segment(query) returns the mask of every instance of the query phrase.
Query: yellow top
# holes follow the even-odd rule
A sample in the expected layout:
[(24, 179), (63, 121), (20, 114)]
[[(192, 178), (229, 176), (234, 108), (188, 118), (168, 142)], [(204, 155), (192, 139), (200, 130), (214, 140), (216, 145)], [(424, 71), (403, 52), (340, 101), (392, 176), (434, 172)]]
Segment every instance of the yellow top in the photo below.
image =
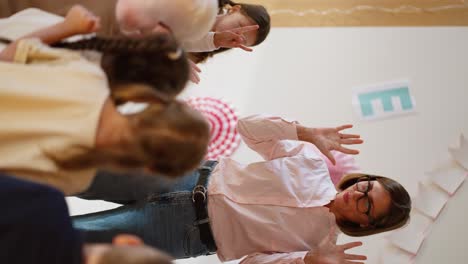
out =
[(93, 147), (95, 143), (95, 137), (100, 116), (104, 103), (109, 94), (109, 90), (106, 76), (99, 66), (84, 59), (78, 53), (62, 49), (53, 49), (43, 44), (37, 39), (20, 40), (15, 56), (14, 63), (0, 62), (0, 170), (30, 180), (51, 185), (61, 190), (68, 195), (75, 194), (84, 190), (89, 186), (95, 173), (94, 169), (78, 171), (60, 171), (53, 162), (44, 152), (62, 156), (69, 155), (71, 147), (76, 146)]

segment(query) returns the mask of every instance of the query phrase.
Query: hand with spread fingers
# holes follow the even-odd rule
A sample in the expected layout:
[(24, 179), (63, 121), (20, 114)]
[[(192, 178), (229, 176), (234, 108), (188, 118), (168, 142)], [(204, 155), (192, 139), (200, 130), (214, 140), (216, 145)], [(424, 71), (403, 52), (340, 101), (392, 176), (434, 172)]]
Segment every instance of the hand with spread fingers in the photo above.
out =
[(214, 36), (214, 43), (217, 48), (239, 48), (249, 52), (253, 51), (253, 49), (246, 46), (246, 41), (243, 34), (251, 31), (258, 30), (259, 26), (257, 25), (253, 25), (251, 26), (241, 27), (225, 31), (220, 32), (216, 32)]
[(100, 18), (96, 16), (90, 11), (80, 5), (74, 5), (68, 12), (65, 18), (64, 24), (68, 27), (68, 29), (72, 31), (76, 34), (87, 34), (94, 33), (98, 31), (100, 27)]
[(334, 238), (335, 228), (331, 228), (329, 235), (326, 239), (315, 248), (309, 252), (307, 254), (304, 259), (305, 264), (364, 264), (364, 261), (368, 258), (364, 255), (348, 254), (344, 251), (361, 246), (362, 246), (362, 242), (358, 241), (348, 243), (341, 245), (336, 245), (334, 242)]
[(334, 164), (336, 163), (334, 157), (330, 151), (334, 150), (347, 154), (355, 155), (360, 153), (358, 150), (351, 149), (341, 146), (344, 145), (349, 145), (362, 144), (364, 140), (360, 139), (360, 135), (342, 133), (343, 130), (348, 129), (354, 126), (347, 124), (349, 125), (344, 125), (334, 128), (308, 128), (300, 126), (297, 127), (298, 135), (299, 139), (305, 141), (312, 143)]

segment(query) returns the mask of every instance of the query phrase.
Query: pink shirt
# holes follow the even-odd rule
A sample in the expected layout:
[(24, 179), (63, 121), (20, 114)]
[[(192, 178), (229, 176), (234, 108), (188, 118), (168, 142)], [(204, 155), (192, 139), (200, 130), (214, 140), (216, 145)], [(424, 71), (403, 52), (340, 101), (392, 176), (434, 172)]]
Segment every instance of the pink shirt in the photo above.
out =
[(334, 217), (324, 205), (334, 199), (337, 192), (332, 182), (325, 162), (312, 144), (298, 140), (296, 129), (297, 122), (289, 122), (278, 117), (251, 116), (240, 120), (237, 127), (245, 143), (263, 157), (265, 161), (244, 165), (229, 158), (221, 159), (211, 175), (208, 190), (208, 210), (214, 237), (218, 249), (217, 254), (221, 261), (233, 260), (248, 256), (242, 263), (304, 263), (303, 258), (308, 251), (328, 237), (331, 228), (336, 226)]

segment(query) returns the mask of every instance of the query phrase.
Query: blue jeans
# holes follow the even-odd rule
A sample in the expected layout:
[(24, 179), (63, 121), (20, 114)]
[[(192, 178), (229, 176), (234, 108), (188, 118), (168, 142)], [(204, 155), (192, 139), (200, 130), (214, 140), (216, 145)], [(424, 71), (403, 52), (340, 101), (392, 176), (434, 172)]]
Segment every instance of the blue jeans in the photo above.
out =
[(132, 204), (142, 200), (146, 200), (150, 197), (179, 191), (192, 191), (198, 179), (198, 170), (196, 170), (176, 179), (170, 179), (160, 176), (134, 172), (123, 173), (119, 173), (104, 171), (98, 171), (90, 187), (84, 192), (78, 195), (78, 197), (89, 200), (103, 200), (120, 204)]
[(86, 242), (111, 242), (113, 237), (121, 233), (138, 235), (147, 244), (165, 251), (176, 258), (186, 258), (212, 254), (201, 241), (199, 231), (195, 224), (196, 218), (195, 210), (192, 200), (192, 191), (197, 182), (199, 173), (195, 171), (181, 178), (177, 181), (169, 182), (154, 176), (149, 177), (144, 175), (121, 175), (101, 171), (88, 191), (82, 194), (81, 197), (121, 202), (126, 204), (112, 210), (73, 217), (74, 226), (83, 232)]

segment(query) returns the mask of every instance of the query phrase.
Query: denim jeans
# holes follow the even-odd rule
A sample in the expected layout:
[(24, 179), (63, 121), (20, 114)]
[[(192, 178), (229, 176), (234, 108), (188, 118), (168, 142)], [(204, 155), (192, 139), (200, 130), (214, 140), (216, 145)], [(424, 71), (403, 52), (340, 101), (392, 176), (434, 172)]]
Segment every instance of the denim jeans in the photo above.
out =
[(113, 237), (121, 233), (138, 235), (147, 244), (165, 251), (176, 258), (186, 258), (212, 254), (201, 241), (199, 231), (195, 224), (196, 218), (195, 210), (192, 200), (192, 191), (197, 182), (199, 173), (195, 171), (171, 183), (163, 180), (159, 177), (139, 175), (121, 175), (100, 171), (97, 176), (96, 180), (88, 191), (82, 194), (81, 197), (114, 201), (119, 201), (126, 204), (118, 208), (106, 211), (73, 217), (74, 226), (83, 232), (86, 242), (111, 242)]
[(196, 170), (176, 179), (169, 179), (162, 176), (144, 174), (144, 173), (133, 172), (125, 173), (118, 173), (100, 170), (97, 173), (90, 187), (84, 192), (78, 195), (78, 197), (89, 200), (102, 200), (122, 204), (130, 204), (147, 199), (149, 197), (179, 191), (192, 191), (198, 178), (198, 170)]

